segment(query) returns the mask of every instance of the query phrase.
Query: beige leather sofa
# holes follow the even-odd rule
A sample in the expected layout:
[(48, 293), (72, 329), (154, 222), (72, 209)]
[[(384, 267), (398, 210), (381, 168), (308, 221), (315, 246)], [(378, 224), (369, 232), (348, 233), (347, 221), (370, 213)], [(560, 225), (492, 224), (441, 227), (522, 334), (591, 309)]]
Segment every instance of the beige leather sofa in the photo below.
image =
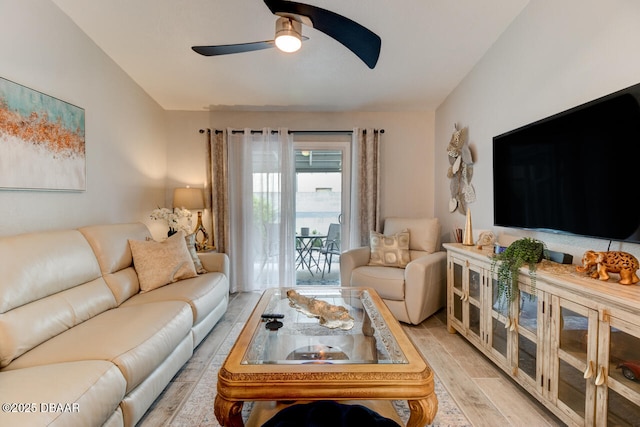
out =
[(92, 226), (71, 230), (43, 232), (0, 238), (0, 401), (3, 405), (0, 420), (1, 426), (132, 426), (136, 424), (227, 309), (229, 296), (228, 259), (224, 254), (212, 253), (198, 254), (207, 272), (141, 294), (128, 239), (143, 241), (151, 235), (143, 223)]
[(403, 323), (418, 324), (446, 305), (446, 252), (440, 248), (440, 226), (437, 218), (402, 218), (394, 217), (385, 219), (383, 234), (389, 236), (404, 230), (409, 230), (409, 261), (404, 268), (374, 265), (369, 265), (371, 257), (370, 247), (362, 247), (342, 252), (340, 259), (341, 286), (367, 287), (375, 289), (397, 319)]

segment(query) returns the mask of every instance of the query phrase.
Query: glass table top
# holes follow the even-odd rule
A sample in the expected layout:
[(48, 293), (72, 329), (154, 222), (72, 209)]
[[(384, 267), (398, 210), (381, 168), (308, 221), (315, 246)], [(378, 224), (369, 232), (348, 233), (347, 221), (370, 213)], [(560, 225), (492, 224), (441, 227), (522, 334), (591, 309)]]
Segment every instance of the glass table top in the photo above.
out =
[(328, 288), (324, 287), (306, 288), (305, 287), (268, 289), (263, 296), (268, 302), (261, 314), (262, 321), (255, 330), (241, 362), (246, 365), (275, 364), (406, 364), (408, 361), (366, 289), (354, 288)]

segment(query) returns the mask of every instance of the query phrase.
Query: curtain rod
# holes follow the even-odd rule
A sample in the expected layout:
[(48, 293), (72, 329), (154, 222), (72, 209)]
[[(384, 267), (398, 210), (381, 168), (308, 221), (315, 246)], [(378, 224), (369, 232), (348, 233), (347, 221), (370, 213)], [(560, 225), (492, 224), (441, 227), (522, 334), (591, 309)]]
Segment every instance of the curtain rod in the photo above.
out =
[[(351, 130), (291, 130), (287, 132), (290, 134), (307, 134), (328, 135), (351, 134), (354, 132)], [(251, 133), (254, 134), (262, 133), (262, 130), (251, 130)], [(232, 130), (232, 133), (240, 133), (244, 132), (244, 130)], [(217, 129), (213, 131), (217, 134), (224, 132)], [(384, 129), (379, 129), (379, 133), (385, 133)], [(199, 132), (204, 134), (205, 130), (204, 129), (200, 129)], [(272, 130), (271, 133), (278, 133), (278, 130)], [(207, 129), (207, 132), (211, 132), (211, 129)]]

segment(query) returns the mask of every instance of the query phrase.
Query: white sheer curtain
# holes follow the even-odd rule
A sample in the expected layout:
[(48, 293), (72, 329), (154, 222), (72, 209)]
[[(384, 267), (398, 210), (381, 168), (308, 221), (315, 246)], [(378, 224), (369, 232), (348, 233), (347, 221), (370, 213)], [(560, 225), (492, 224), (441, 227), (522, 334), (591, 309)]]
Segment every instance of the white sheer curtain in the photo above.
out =
[(275, 131), (264, 129), (260, 133), (246, 129), (242, 132), (228, 130), (229, 181), (230, 237), (228, 245), (231, 264), (232, 291), (246, 291), (261, 290), (271, 287), (295, 285), (295, 241), (294, 183), (295, 173), (293, 139), (286, 128)]

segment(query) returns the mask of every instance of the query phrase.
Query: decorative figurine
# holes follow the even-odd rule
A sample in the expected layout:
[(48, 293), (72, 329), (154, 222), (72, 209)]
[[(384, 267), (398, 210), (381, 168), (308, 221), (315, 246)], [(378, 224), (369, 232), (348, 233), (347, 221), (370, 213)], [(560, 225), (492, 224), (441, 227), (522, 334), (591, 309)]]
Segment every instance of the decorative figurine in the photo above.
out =
[(605, 281), (609, 279), (609, 272), (621, 274), (618, 283), (625, 285), (635, 284), (640, 281), (636, 273), (639, 267), (639, 263), (637, 258), (629, 253), (618, 251), (597, 252), (589, 250), (584, 253), (582, 260), (582, 266), (576, 266), (576, 271), (581, 272), (585, 272), (593, 278), (597, 278), (600, 280)]
[(469, 246), (473, 245), (473, 236), (472, 225), (470, 209), (468, 208), (467, 207), (465, 228), (464, 230), (463, 245)]
[(496, 239), (494, 233), (490, 231), (484, 231), (479, 234), (479, 235), (477, 242), (476, 241), (477, 249), (481, 249), (485, 246), (493, 245), (496, 241)]
[(311, 297), (307, 297), (298, 293), (294, 290), (287, 290), (287, 296), (290, 302), (290, 306), (309, 317), (314, 317), (319, 319), (319, 324), (328, 328), (333, 329), (338, 328), (348, 330), (354, 326), (354, 320), (349, 313), (348, 309), (342, 306), (338, 306), (330, 304), (328, 302)]

